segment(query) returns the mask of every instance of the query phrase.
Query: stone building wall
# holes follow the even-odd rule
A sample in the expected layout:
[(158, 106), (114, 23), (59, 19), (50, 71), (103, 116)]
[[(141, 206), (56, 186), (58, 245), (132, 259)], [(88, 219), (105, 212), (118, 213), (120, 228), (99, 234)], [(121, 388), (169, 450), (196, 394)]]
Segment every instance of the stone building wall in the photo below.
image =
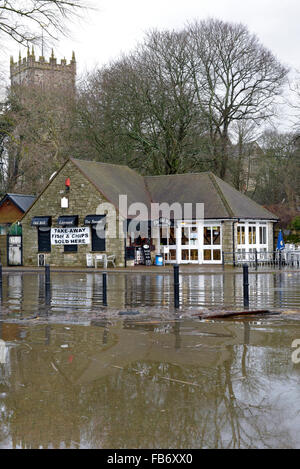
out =
[[(99, 204), (107, 201), (94, 186), (86, 179), (72, 162), (68, 161), (61, 171), (54, 177), (48, 186), (37, 200), (29, 211), (21, 221), (23, 232), (23, 264), (26, 266), (37, 266), (38, 250), (38, 232), (37, 228), (31, 226), (31, 221), (34, 216), (52, 216), (52, 227), (57, 227), (57, 220), (58, 216), (71, 215), (79, 215), (78, 226), (84, 226), (84, 218), (88, 215), (96, 215)], [(87, 245), (78, 245), (78, 252), (70, 252), (64, 253), (64, 246), (51, 246), (51, 253), (46, 253), (46, 262), (53, 266), (86, 266), (86, 254), (91, 252), (91, 244)], [(113, 214), (109, 213), (106, 218), (107, 227), (106, 234), (106, 255), (116, 255), (116, 266), (124, 266), (124, 239), (121, 237), (112, 237), (111, 230), (112, 226)], [(69, 200), (69, 208), (61, 208), (61, 198), (66, 196)], [(66, 178), (70, 178), (70, 190), (66, 193), (65, 184)], [(117, 213), (117, 227), (118, 229), (119, 217)]]
[(4, 235), (0, 235), (0, 262), (2, 266), (7, 266), (7, 236), (6, 234)]
[(63, 88), (75, 92), (76, 66), (76, 62), (74, 52), (69, 65), (65, 59), (63, 58), (59, 64), (53, 53), (48, 62), (41, 56), (37, 61), (33, 51), (32, 54), (28, 54), (26, 58), (21, 59), (21, 56), (16, 63), (11, 57), (10, 69), (11, 85), (40, 87), (53, 89), (58, 88)]
[[(228, 263), (232, 262), (232, 254), (228, 254), (233, 252), (233, 248), (232, 225), (232, 221), (229, 220), (224, 222), (222, 225), (222, 251), (224, 252), (225, 262)], [(235, 241), (236, 239), (236, 226), (235, 228)]]
[(274, 231), (273, 226), (274, 228), (274, 223), (269, 222), (267, 225), (268, 235), (268, 251), (271, 252), (275, 250), (276, 248), (276, 246), (274, 246)]

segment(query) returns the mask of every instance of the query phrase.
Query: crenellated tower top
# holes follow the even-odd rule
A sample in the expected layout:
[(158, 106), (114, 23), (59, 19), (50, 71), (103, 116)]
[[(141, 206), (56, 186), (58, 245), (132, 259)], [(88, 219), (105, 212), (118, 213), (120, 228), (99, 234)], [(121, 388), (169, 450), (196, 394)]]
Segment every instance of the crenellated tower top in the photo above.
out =
[(31, 50), (27, 48), (27, 57), (21, 58), (21, 53), (19, 53), (19, 58), (17, 62), (14, 62), (12, 55), (10, 61), (10, 72), (11, 86), (19, 85), (28, 86), (40, 86), (44, 88), (51, 88), (66, 87), (75, 92), (76, 66), (75, 54), (73, 51), (71, 60), (69, 64), (65, 58), (58, 63), (53, 50), (48, 62), (43, 55), (36, 59), (35, 55), (34, 46)]

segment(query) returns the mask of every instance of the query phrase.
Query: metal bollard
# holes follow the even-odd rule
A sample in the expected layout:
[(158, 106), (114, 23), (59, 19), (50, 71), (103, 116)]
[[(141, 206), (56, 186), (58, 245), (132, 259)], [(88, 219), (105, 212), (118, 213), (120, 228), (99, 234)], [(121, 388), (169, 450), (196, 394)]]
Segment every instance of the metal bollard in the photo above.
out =
[(48, 288), (49, 288), (50, 284), (50, 265), (46, 264), (48, 265), (45, 265), (45, 287)]
[(282, 254), (280, 249), (279, 251), (279, 267), (280, 271), (282, 267)]
[(257, 249), (255, 249), (255, 267), (256, 271), (258, 267), (258, 262)]
[(244, 307), (249, 307), (249, 285), (248, 270), (248, 266), (247, 264), (243, 264), (243, 293), (244, 303)]
[(179, 308), (179, 266), (180, 265), (176, 264), (174, 266), (174, 304), (175, 308)]
[(2, 264), (0, 264), (0, 296), (2, 299), (2, 286), (3, 282), (2, 277)]
[(50, 271), (50, 267), (49, 265), (45, 265), (45, 303), (46, 305), (50, 305), (51, 303), (51, 290)]
[(105, 273), (103, 273), (103, 280), (102, 284), (103, 294), (103, 306), (107, 306), (107, 274)]

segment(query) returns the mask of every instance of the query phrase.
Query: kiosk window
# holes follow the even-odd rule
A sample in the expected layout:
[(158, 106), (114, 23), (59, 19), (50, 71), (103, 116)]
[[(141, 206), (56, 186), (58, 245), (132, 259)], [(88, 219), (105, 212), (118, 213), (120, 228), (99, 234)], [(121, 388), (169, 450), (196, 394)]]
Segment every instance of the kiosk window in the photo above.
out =
[(105, 231), (104, 232), (104, 237), (99, 237), (97, 234), (97, 225), (92, 225), (91, 229), (92, 237), (92, 251), (95, 252), (101, 252), (106, 250), (106, 246)]
[(41, 252), (51, 252), (50, 230), (50, 227), (38, 227), (38, 251)]

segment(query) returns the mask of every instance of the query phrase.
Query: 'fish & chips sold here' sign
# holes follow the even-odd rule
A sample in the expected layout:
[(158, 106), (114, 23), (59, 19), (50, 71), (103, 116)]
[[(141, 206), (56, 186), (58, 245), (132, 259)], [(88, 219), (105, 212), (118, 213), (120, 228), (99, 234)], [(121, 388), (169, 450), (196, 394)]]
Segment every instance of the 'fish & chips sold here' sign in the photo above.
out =
[(71, 227), (69, 228), (51, 228), (51, 245), (66, 245), (90, 244), (90, 227)]

